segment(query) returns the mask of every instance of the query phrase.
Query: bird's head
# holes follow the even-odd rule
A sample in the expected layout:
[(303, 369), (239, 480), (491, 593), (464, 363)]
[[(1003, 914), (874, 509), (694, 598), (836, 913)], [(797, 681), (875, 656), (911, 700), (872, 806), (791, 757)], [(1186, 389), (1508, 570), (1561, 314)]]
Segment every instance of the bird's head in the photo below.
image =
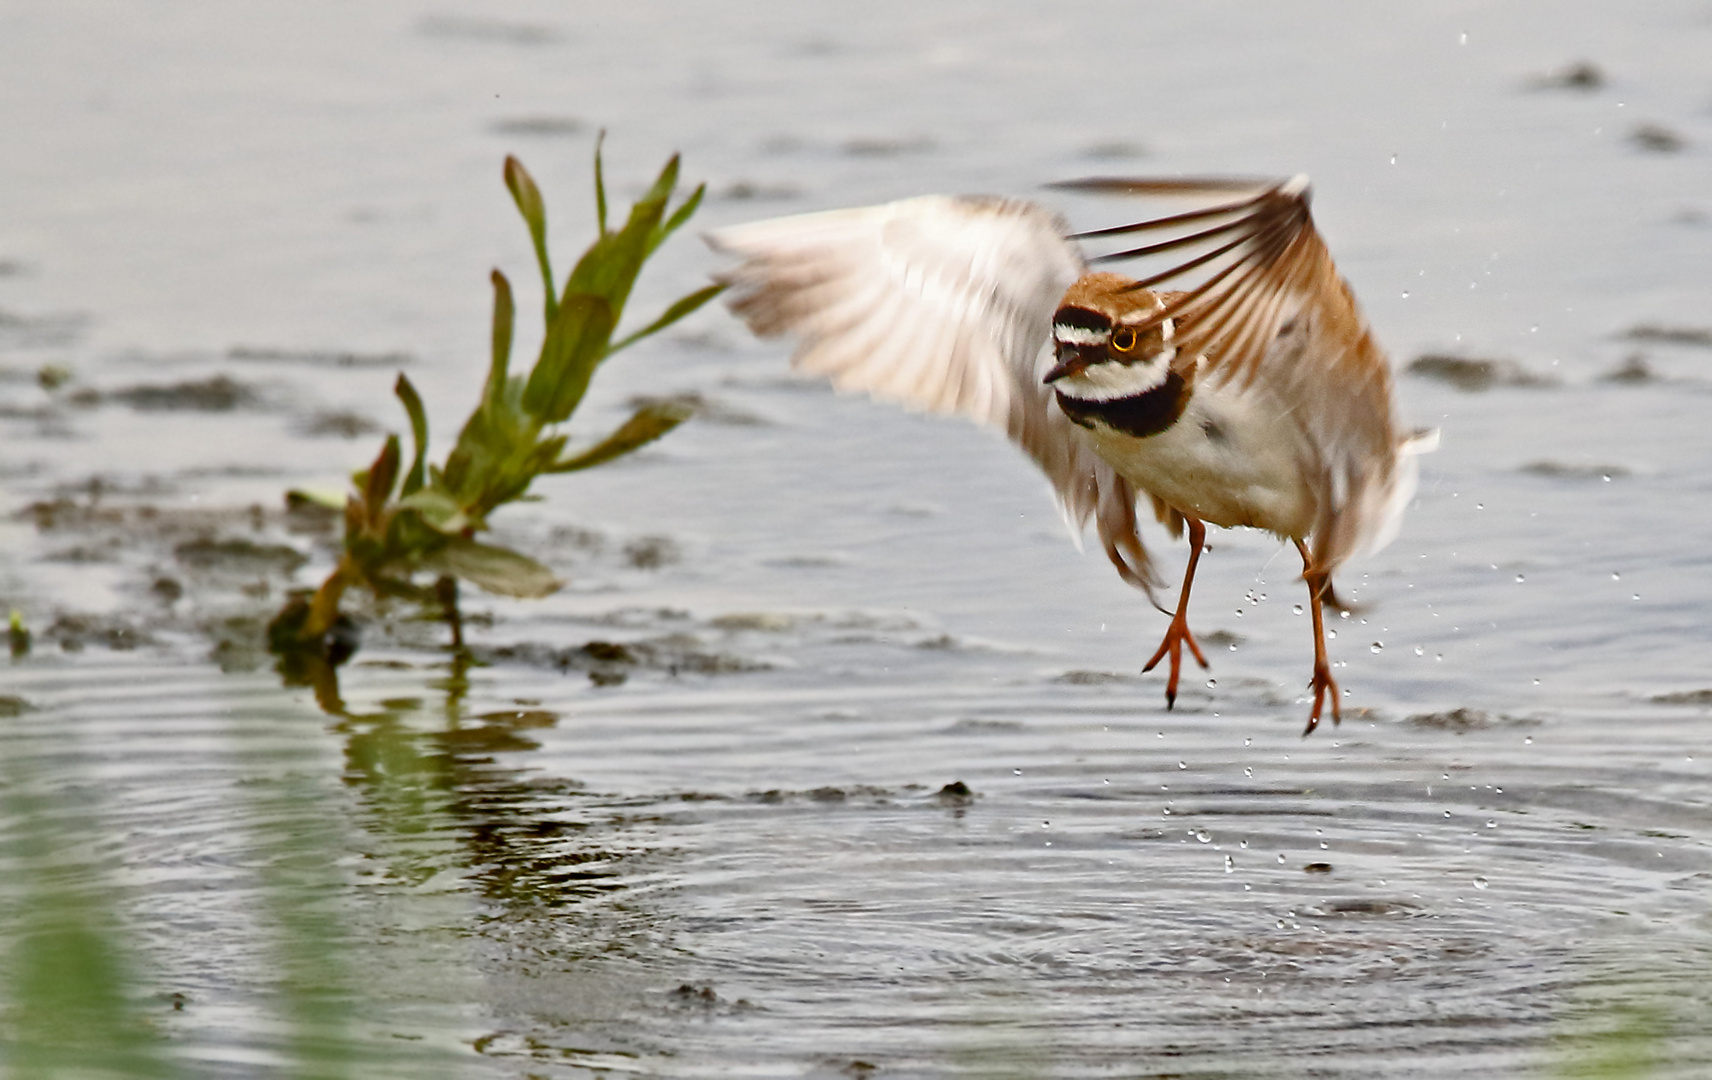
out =
[(1170, 319), (1144, 329), (1137, 329), (1164, 309), (1165, 301), (1156, 293), (1136, 286), (1135, 280), (1113, 273), (1095, 273), (1084, 276), (1068, 289), (1053, 318), (1054, 365), (1042, 380), (1068, 397), (1092, 402), (1130, 397), (1152, 390), (1166, 381), (1176, 351), (1172, 343), (1174, 327)]

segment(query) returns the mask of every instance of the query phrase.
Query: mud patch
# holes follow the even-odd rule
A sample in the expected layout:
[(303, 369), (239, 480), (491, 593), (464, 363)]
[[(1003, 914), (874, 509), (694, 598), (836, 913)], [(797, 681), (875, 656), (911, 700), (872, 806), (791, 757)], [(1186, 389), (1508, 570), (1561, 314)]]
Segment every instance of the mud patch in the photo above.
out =
[(1621, 336), (1628, 340), (1704, 348), (1712, 348), (1712, 327), (1677, 326), (1662, 324), (1638, 324), (1624, 332)]
[(495, 121), (489, 125), (488, 130), (495, 134), (526, 137), (564, 137), (581, 135), (587, 127), (583, 121), (575, 117), (543, 115), (506, 118)]
[(1507, 358), (1490, 359), (1463, 357), (1445, 354), (1425, 354), (1412, 361), (1405, 370), (1411, 375), (1443, 382), (1465, 392), (1480, 392), (1499, 387), (1539, 388), (1558, 385), (1555, 379), (1529, 371), (1517, 362)]
[(338, 350), (305, 350), (239, 345), (228, 349), (226, 355), (229, 360), (315, 366), (330, 366), (350, 368), (393, 367), (406, 366), (414, 362), (414, 356), (405, 352), (368, 353)]
[(1538, 726), (1537, 720), (1490, 714), (1483, 710), (1466, 707), (1460, 707), (1452, 710), (1410, 715), (1404, 722), (1414, 727), (1426, 730), (1448, 731), (1459, 735), (1474, 731), (1488, 730), (1499, 727)]
[(1632, 474), (1626, 467), (1614, 465), (1576, 465), (1546, 460), (1529, 463), (1521, 467), (1521, 472), (1530, 475), (1554, 478), (1588, 481), (1593, 480), (1609, 481), (1615, 478), (1627, 477)]
[(1712, 707), (1712, 688), (1666, 693), (1653, 696), (1650, 700), (1656, 704), (1677, 705), (1691, 705), (1705, 707)]
[(105, 392), (90, 388), (79, 389), (67, 396), (69, 402), (80, 407), (97, 407), (110, 401), (120, 403), (138, 411), (151, 412), (183, 411), (222, 412), (259, 407), (262, 397), (254, 388), (224, 375), (216, 375), (209, 378), (162, 385), (141, 384)]

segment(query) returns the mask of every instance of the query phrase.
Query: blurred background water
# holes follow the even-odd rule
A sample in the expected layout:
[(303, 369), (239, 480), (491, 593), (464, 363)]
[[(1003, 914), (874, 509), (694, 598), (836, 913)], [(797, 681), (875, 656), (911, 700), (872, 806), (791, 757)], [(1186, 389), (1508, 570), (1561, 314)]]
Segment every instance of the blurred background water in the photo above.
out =
[[(1706, 1063), (1712, 677), (1712, 446), (1703, 419), (1712, 400), (1712, 4), (1226, 4), (836, 4), (96, 3), (0, 4), (0, 600), (26, 616), (36, 648), (0, 672), (12, 938), (65, 896), (97, 897), (117, 922), (145, 1053), (181, 1072), (732, 1075), (1520, 1076), (1589, 1058), (1588, 1033), (1637, 1031), (1653, 1075), (1699, 1076)], [(1138, 216), (1133, 204), (1044, 193), (1042, 183), (1090, 174), (1312, 174), (1319, 225), (1399, 369), (1438, 355), (1398, 381), (1406, 418), (1444, 431), (1399, 540), (1339, 583), (1365, 609), (1335, 627), (1346, 722), (1301, 740), (1311, 653), (1294, 557), (1264, 535), (1218, 533), (1196, 590), (1195, 626), (1215, 662), (1167, 715), (1159, 678), (1136, 675), (1165, 621), (1068, 537), (1039, 477), (999, 439), (787, 378), (784, 352), (710, 309), (602, 371), (581, 434), (602, 433), (637, 395), (698, 394), (703, 417), (622, 465), (541, 485), (547, 500), (506, 512), (499, 534), (561, 570), (569, 587), (538, 604), (470, 596), (477, 666), (453, 663), (431, 624), (377, 624), (332, 703), (279, 680), (253, 646), (282, 589), (326, 573), (327, 545), (278, 513), (284, 487), (338, 488), (404, 420), (388, 392), (400, 368), (424, 391), (442, 452), (485, 370), (489, 268), (506, 268), (530, 310), (528, 241), (498, 180), (502, 156), (517, 152), (543, 184), (557, 249), (578, 250), (592, 228), (588, 159), (603, 126), (615, 198), (633, 197), (673, 149), (710, 191), (698, 228), (939, 190), (1047, 197), (1083, 228)], [(638, 290), (642, 312), (701, 284), (716, 260), (688, 239), (662, 250)], [(16, 943), (6, 961), (16, 1000), (32, 955)], [(1183, 553), (1156, 529), (1148, 540), (1170, 567)], [(10, 1020), (15, 1063), (33, 1020)]]

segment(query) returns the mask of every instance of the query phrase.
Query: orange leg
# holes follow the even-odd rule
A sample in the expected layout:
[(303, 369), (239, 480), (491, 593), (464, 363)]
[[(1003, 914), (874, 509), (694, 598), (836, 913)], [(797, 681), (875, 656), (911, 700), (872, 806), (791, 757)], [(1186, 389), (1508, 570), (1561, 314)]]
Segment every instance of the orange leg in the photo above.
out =
[(1296, 538), (1295, 543), (1303, 560), (1305, 581), (1308, 585), (1315, 643), (1315, 662), (1311, 686), (1315, 694), (1311, 714), (1303, 734), (1307, 735), (1314, 731), (1320, 719), (1324, 702), (1329, 691), (1331, 700), (1331, 713), (1334, 724), (1341, 723), (1340, 694), (1339, 687), (1331, 674), (1326, 648), (1322, 604), (1330, 589), (1329, 575), (1313, 568), (1308, 549), (1302, 540)]
[(1144, 674), (1152, 670), (1162, 658), (1169, 655), (1170, 664), (1166, 695), (1168, 711), (1174, 706), (1180, 675), (1182, 647), (1185, 642), (1202, 668), (1208, 668), (1208, 662), (1190, 632), (1186, 616), (1192, 582), (1205, 539), (1205, 526), (1199, 519), (1185, 515), (1188, 524), (1191, 550), (1176, 612), (1158, 649), (1142, 670)]

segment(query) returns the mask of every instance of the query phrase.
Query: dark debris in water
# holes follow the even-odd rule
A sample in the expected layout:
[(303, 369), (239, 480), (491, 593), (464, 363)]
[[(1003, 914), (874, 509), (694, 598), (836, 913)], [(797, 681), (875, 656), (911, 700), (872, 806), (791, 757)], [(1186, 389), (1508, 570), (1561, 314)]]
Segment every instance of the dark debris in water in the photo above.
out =
[(561, 648), (530, 642), (473, 649), (474, 658), (483, 663), (512, 663), (586, 673), (596, 685), (609, 686), (622, 684), (633, 671), (646, 670), (672, 675), (720, 675), (770, 670), (769, 664), (734, 655), (707, 650), (690, 634), (672, 634), (650, 639), (622, 642), (595, 640), (576, 647)]
[(1623, 466), (1594, 464), (1578, 465), (1540, 459), (1522, 466), (1521, 471), (1529, 475), (1576, 480), (1608, 480), (1630, 476), (1630, 470)]
[(219, 572), (242, 575), (290, 575), (307, 562), (307, 557), (288, 545), (260, 543), (242, 537), (221, 539), (205, 536), (177, 544), (174, 549), (174, 555), (178, 562), (191, 569), (204, 572)]
[(1606, 84), (1606, 75), (1593, 61), (1581, 59), (1569, 63), (1553, 71), (1531, 77), (1526, 84), (1530, 90), (1567, 90), (1585, 92), (1597, 91)]
[(31, 707), (25, 699), (16, 695), (0, 694), (0, 718), (15, 718), (21, 716), (26, 712), (30, 711)]
[(866, 157), (889, 157), (929, 152), (935, 148), (934, 141), (925, 136), (904, 137), (860, 137), (847, 140), (842, 147), (844, 153), (851, 156)]
[(770, 183), (745, 179), (736, 179), (717, 191), (714, 197), (727, 201), (781, 201), (797, 198), (803, 191), (799, 186), (788, 183)]
[(561, 115), (538, 115), (503, 118), (492, 122), (488, 129), (495, 134), (529, 137), (562, 137), (579, 135), (585, 131), (587, 125), (579, 118)]
[(1402, 901), (1359, 898), (1331, 901), (1321, 905), (1322, 914), (1337, 916), (1375, 916), (1415, 914), (1418, 910), (1418, 906)]
[(1625, 358), (1622, 364), (1601, 376), (1602, 381), (1626, 385), (1637, 385), (1656, 381), (1657, 377), (1644, 354), (1636, 353)]
[(514, 45), (534, 46), (554, 43), (562, 39), (559, 30), (547, 24), (506, 21), (487, 18), (444, 15), (436, 15), (423, 18), (417, 25), (417, 32), (428, 37), (456, 39)]
[(943, 804), (954, 806), (966, 806), (978, 796), (963, 781), (959, 780), (948, 783), (941, 787), (935, 795), (936, 799)]
[(114, 401), (139, 411), (152, 412), (179, 411), (223, 412), (256, 407), (261, 403), (261, 395), (248, 385), (222, 374), (203, 379), (163, 385), (141, 384), (105, 392), (89, 388), (79, 389), (68, 396), (70, 403), (83, 407), (99, 406), (107, 401)]
[(691, 410), (696, 422), (727, 426), (744, 427), (766, 426), (769, 422), (762, 417), (722, 400), (699, 392), (688, 392), (668, 395), (634, 395), (626, 402), (633, 410), (664, 405), (676, 406)]
[(1457, 734), (1490, 729), (1497, 727), (1536, 726), (1539, 721), (1502, 715), (1493, 715), (1477, 708), (1460, 707), (1452, 710), (1411, 715), (1405, 722), (1420, 729), (1447, 731)]
[(1688, 140), (1679, 133), (1663, 125), (1656, 123), (1644, 123), (1636, 126), (1631, 132), (1628, 139), (1638, 148), (1644, 151), (1654, 153), (1676, 153), (1686, 148)]
[(837, 805), (860, 801), (865, 801), (871, 804), (888, 804), (899, 794), (891, 789), (869, 785), (836, 786), (828, 785), (806, 790), (771, 789), (747, 792), (744, 797), (746, 801), (766, 805), (778, 805), (800, 802)]
[(1502, 358), (1495, 359), (1464, 357), (1446, 354), (1425, 354), (1412, 361), (1406, 370), (1408, 374), (1443, 382), (1465, 392), (1481, 392), (1497, 387), (1516, 387), (1539, 388), (1557, 385), (1557, 380), (1528, 370), (1512, 359)]
[(62, 614), (40, 635), (46, 640), (54, 642), (65, 652), (79, 652), (90, 644), (102, 646), (114, 651), (126, 651), (154, 643), (155, 639), (147, 630), (119, 616), (74, 614)]
[(1674, 705), (1691, 705), (1705, 707), (1712, 707), (1712, 688), (1704, 688), (1695, 690), (1674, 692), (1655, 695), (1651, 698), (1652, 702), (1659, 704)]
[(238, 345), (231, 347), (226, 354), (228, 359), (239, 361), (282, 363), (298, 365), (352, 367), (356, 368), (408, 366), (415, 359), (411, 354), (401, 351), (374, 353), (339, 350), (305, 350)]
[(1327, 862), (1313, 862), (1304, 865), (1303, 869), (1305, 873), (1316, 874), (1329, 874), (1333, 872), (1333, 865)]
[(377, 433), (382, 430), (381, 425), (365, 415), (347, 410), (324, 410), (310, 416), (300, 424), (298, 430), (304, 435), (310, 437), (333, 437), (351, 439)]
[(1648, 323), (1637, 325), (1623, 332), (1622, 337), (1629, 340), (1671, 345), (1712, 348), (1712, 327), (1703, 327)]

